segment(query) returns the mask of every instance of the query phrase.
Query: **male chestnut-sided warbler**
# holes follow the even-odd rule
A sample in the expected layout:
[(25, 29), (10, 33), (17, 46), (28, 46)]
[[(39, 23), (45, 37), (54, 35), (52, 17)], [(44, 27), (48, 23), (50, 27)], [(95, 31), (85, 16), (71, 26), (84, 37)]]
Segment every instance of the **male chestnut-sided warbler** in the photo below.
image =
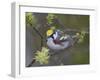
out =
[(55, 30), (49, 29), (49, 31), (48, 29), (46, 33), (47, 37), (47, 45), (50, 49), (55, 50), (63, 50), (71, 46), (72, 44), (73, 46), (73, 40), (70, 35), (65, 34), (63, 35), (62, 36), (63, 32), (59, 30)]

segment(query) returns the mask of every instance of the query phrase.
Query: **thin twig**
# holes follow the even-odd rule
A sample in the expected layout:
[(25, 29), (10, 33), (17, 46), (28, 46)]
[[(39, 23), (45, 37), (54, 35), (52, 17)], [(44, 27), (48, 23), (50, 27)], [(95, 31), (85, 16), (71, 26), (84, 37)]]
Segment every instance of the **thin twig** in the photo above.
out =
[(43, 45), (43, 37), (39, 31), (34, 27), (33, 28), (37, 33), (40, 37), (41, 39), (41, 48)]
[(36, 60), (34, 58), (32, 61), (27, 67), (31, 67), (33, 64), (33, 62), (34, 64)]

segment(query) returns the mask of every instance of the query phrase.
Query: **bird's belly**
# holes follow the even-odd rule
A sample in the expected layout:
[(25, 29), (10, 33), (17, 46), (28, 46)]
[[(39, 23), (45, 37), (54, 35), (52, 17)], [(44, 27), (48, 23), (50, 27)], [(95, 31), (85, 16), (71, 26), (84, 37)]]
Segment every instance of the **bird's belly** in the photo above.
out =
[(60, 44), (57, 44), (53, 43), (53, 41), (49, 42), (47, 42), (47, 44), (50, 49), (57, 50), (62, 50), (69, 47), (70, 43), (70, 41), (62, 42), (60, 46)]

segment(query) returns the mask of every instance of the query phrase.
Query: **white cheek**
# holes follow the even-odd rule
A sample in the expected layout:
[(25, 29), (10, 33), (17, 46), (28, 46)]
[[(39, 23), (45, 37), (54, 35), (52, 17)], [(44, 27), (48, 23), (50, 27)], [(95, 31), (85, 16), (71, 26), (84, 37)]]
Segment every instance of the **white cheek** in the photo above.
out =
[(58, 36), (58, 33), (57, 32), (53, 35), (53, 36), (55, 40)]

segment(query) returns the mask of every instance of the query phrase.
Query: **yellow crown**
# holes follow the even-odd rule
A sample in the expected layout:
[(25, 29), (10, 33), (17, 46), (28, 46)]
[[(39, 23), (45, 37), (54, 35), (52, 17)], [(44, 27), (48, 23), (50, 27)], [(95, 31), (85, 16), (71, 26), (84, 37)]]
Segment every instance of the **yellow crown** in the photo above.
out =
[(51, 36), (53, 34), (53, 30), (52, 29), (48, 29), (50, 30), (47, 30), (46, 34), (47, 36)]

